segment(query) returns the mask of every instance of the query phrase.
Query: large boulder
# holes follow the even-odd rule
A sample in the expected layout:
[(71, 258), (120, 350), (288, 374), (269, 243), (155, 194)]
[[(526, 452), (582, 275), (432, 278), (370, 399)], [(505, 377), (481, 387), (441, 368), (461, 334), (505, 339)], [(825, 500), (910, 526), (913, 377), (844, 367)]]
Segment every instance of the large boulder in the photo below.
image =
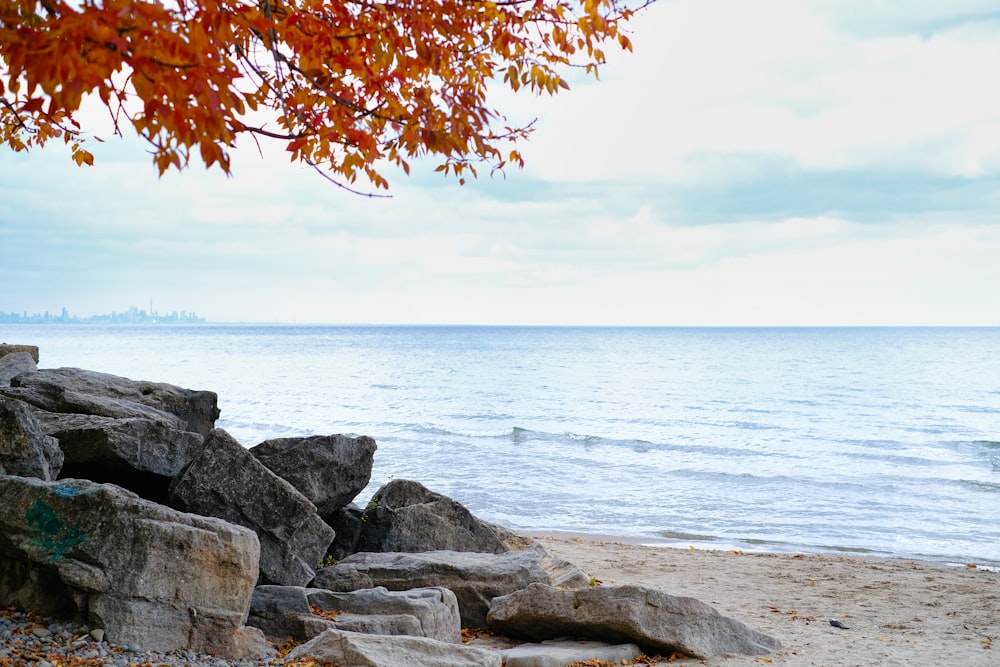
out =
[(531, 548), (523, 551), (499, 554), (447, 551), (437, 551), (417, 553), (357, 553), (334, 565), (318, 571), (312, 586), (335, 591), (351, 591), (382, 586), (390, 590), (407, 590), (412, 588), (441, 586), (452, 590), (457, 596), (463, 627), (485, 627), (487, 613), (494, 597), (506, 595), (536, 582), (570, 588), (589, 586), (589, 578), (585, 572), (569, 562), (553, 557), (538, 543)]
[(167, 426), (160, 422), (141, 418), (115, 418), (77, 414), (51, 413), (36, 409), (36, 416), (44, 431), (58, 440), (59, 446), (65, 456), (62, 477), (84, 478), (103, 483), (114, 483), (156, 502), (166, 502), (167, 489), (171, 480), (202, 449), (204, 438), (196, 433)]
[(618, 642), (633, 642), (649, 654), (679, 652), (700, 659), (726, 654), (762, 655), (781, 649), (781, 643), (773, 637), (753, 630), (738, 620), (721, 615), (717, 610), (694, 598), (672, 596), (657, 590), (636, 586), (587, 587), (576, 590), (566, 590), (543, 584), (532, 584), (524, 589), (494, 599), (486, 622), (490, 629), (503, 635), (535, 641), (570, 636)]
[(260, 573), (261, 583), (294, 586), (303, 586), (309, 583), (334, 537), (334, 532), (318, 515), (314, 506), (290, 484), (270, 471), (224, 430), (218, 429), (210, 432), (202, 449), (191, 462), (169, 485), (170, 504), (185, 511), (217, 517), (254, 530), (260, 539), (261, 550)]
[(310, 659), (321, 664), (349, 665), (353, 667), (400, 667), (406, 665), (444, 667), (502, 667), (502, 658), (498, 653), (468, 646), (451, 644), (421, 637), (371, 635), (330, 629), (312, 640), (293, 649), (285, 658), (290, 662)]
[(37, 361), (27, 352), (12, 352), (6, 355), (0, 355), (0, 386), (9, 387), (12, 379), (17, 376), (26, 373), (37, 371)]
[(0, 395), (0, 475), (13, 475), (38, 478), (44, 480), (53, 480), (58, 477), (63, 464), (64, 456), (56, 439), (47, 435), (34, 416), (34, 412), (26, 403)]
[(85, 414), (119, 418), (131, 418), (138, 417), (160, 421), (169, 426), (198, 433), (205, 437), (212, 428), (219, 415), (217, 395), (213, 392), (184, 389), (170, 384), (139, 381), (108, 374), (73, 368), (43, 369), (12, 378), (10, 388), (0, 387), (0, 392), (50, 412)]
[(0, 476), (0, 601), (47, 615), (69, 618), (104, 630), (108, 639), (122, 645), (137, 644), (145, 649), (164, 651), (187, 649), (233, 657), (260, 659), (269, 651), (261, 631), (243, 626), (258, 573), (259, 545), (253, 532), (217, 519), (186, 514), (152, 503), (114, 485), (101, 485), (80, 479), (50, 482), (29, 478)]
[(8, 344), (4, 343), (0, 345), (0, 358), (6, 357), (9, 355), (23, 353), (28, 355), (36, 365), (39, 361), (39, 348), (36, 346), (28, 345)]
[(331, 628), (372, 634), (420, 636), (451, 643), (461, 643), (461, 626), (457, 600), (450, 590), (442, 588), (420, 588), (407, 591), (389, 591), (381, 587), (350, 592), (337, 593), (326, 590), (284, 586), (259, 586), (254, 590), (248, 624), (261, 629), (272, 642), (285, 643), (291, 639), (299, 641), (309, 640)]
[(432, 491), (416, 481), (397, 479), (387, 483), (376, 492), (368, 504), (348, 552), (417, 552), (446, 550), (468, 552), (501, 553), (509, 550), (492, 527), (474, 516), (468, 509), (453, 499)]
[(372, 438), (366, 436), (354, 437), (338, 434), (334, 435), (276, 439), (265, 441), (250, 449), (251, 453), (270, 470), (290, 483), (315, 505), (321, 517), (325, 518), (351, 502), (366, 486), (370, 480), (376, 443)]

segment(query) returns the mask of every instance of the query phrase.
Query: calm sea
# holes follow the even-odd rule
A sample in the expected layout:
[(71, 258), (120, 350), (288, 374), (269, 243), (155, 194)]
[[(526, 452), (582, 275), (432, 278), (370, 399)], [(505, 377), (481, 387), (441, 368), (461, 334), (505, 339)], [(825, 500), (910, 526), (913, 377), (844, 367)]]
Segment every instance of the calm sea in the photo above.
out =
[(339, 432), (370, 435), (379, 443), (371, 485), (358, 499), (361, 504), (389, 478), (413, 479), (460, 501), (481, 517), (519, 529), (584, 531), (708, 548), (889, 554), (956, 562), (1000, 563), (1000, 329), (902, 328), (613, 328), (306, 326), (176, 326), (0, 325), (0, 341), (40, 345), (42, 367), (72, 366), (218, 392), (222, 416), (218, 423), (248, 447), (270, 437)]

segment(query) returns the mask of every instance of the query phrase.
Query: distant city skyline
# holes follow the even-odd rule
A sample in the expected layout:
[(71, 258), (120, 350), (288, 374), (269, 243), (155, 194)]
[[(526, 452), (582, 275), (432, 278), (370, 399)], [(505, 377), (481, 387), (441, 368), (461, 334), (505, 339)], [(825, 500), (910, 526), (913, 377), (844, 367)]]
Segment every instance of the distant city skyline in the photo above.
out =
[(93, 314), (81, 316), (71, 314), (65, 305), (58, 314), (51, 313), (47, 310), (41, 313), (15, 312), (0, 312), (0, 324), (17, 324), (21, 323), (40, 324), (79, 323), (143, 324), (172, 323), (202, 323), (206, 322), (205, 318), (198, 316), (195, 312), (173, 310), (169, 313), (161, 314), (151, 308), (149, 312), (133, 306), (122, 312), (117, 311), (101, 314)]

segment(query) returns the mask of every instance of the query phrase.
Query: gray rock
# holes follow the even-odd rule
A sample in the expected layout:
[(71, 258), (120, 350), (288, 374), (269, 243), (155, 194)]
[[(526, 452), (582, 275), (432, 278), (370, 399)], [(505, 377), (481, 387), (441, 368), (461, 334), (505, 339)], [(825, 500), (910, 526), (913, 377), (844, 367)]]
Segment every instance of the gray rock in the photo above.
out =
[(37, 361), (27, 352), (12, 352), (6, 355), (0, 355), (0, 386), (9, 387), (12, 379), (17, 376), (26, 373), (37, 371)]
[(243, 626), (258, 573), (259, 545), (253, 532), (216, 519), (184, 514), (142, 499), (118, 487), (79, 480), (48, 482), (29, 478), (0, 476), (0, 601), (45, 615), (67, 617), (104, 631), (108, 640), (124, 645), (135, 643), (152, 650), (167, 651), (184, 649), (257, 659), (268, 656), (269, 648), (259, 630)]
[(441, 588), (425, 588), (394, 592), (379, 588), (342, 593), (299, 587), (275, 586), (258, 586), (253, 595), (248, 624), (260, 628), (273, 642), (284, 643), (290, 639), (309, 640), (330, 628), (373, 634), (422, 636), (449, 643), (461, 643), (461, 628), (457, 600), (451, 591)]
[(311, 638), (320, 632), (310, 635), (304, 630), (305, 621), (313, 617), (306, 594), (307, 589), (299, 586), (264, 585), (255, 587), (252, 595), (247, 624), (262, 630), (267, 638), (277, 643), (286, 643), (292, 639), (300, 641)]
[(63, 464), (64, 456), (56, 439), (46, 434), (34, 415), (34, 410), (22, 401), (0, 396), (0, 475), (5, 474), (39, 478), (43, 480), (53, 480), (58, 477)]
[(428, 489), (420, 483), (408, 480), (392, 480), (377, 491), (366, 507), (355, 544), (354, 552), (419, 552), (441, 550), (492, 553), (502, 553), (509, 550), (491, 526), (479, 520), (463, 506), (452, 499)]
[(21, 353), (24, 353), (29, 355), (35, 364), (37, 364), (39, 360), (39, 350), (38, 346), (9, 344), (4, 343), (0, 345), (0, 358), (3, 358), (9, 355)]
[[(415, 588), (404, 591), (389, 591), (383, 587), (347, 592), (311, 589), (307, 593), (310, 606), (323, 610), (364, 617), (388, 616), (399, 619), (415, 619), (417, 630), (402, 632), (380, 632), (377, 634), (406, 634), (425, 637), (448, 643), (461, 644), (461, 619), (457, 598), (451, 590), (441, 587)], [(338, 618), (334, 620), (336, 627), (349, 630), (353, 628), (343, 626), (344, 618)]]
[(0, 387), (0, 393), (22, 400), (41, 409), (51, 412), (84, 414), (120, 418), (144, 418), (162, 422), (171, 427), (207, 435), (218, 417), (217, 396), (214, 392), (184, 389), (170, 384), (139, 381), (103, 373), (73, 368), (43, 369), (18, 376), (11, 380), (11, 388)]
[(421, 637), (372, 635), (349, 632), (334, 629), (325, 632), (309, 642), (295, 648), (286, 656), (286, 660), (292, 661), (310, 658), (322, 664), (329, 663), (354, 667), (391, 667), (412, 666), (455, 667), (502, 667), (502, 659), (498, 653), (472, 647), (441, 642)]
[(596, 661), (606, 664), (624, 664), (643, 654), (636, 644), (610, 644), (602, 642), (565, 640), (552, 640), (536, 644), (528, 643), (497, 651), (502, 657), (504, 667), (564, 667), (578, 663), (592, 664)]
[(653, 589), (635, 586), (588, 587), (577, 590), (565, 590), (542, 584), (533, 584), (522, 590), (494, 599), (487, 618), (487, 625), (493, 631), (509, 636), (536, 641), (568, 636), (584, 637), (615, 642), (634, 642), (649, 654), (679, 652), (697, 658), (728, 654), (760, 655), (779, 650), (782, 646), (777, 639), (751, 629), (739, 621), (722, 615), (712, 607), (694, 598), (673, 596)]
[(334, 531), (320, 519), (314, 506), (290, 484), (273, 473), (265, 467), (224, 430), (216, 429), (209, 434), (201, 451), (169, 486), (170, 503), (182, 510), (220, 518), (252, 529), (258, 534), (261, 547), (260, 582), (301, 587), (309, 583), (334, 537)]
[(274, 439), (266, 441), (250, 449), (251, 453), (270, 470), (290, 483), (315, 505), (321, 517), (332, 514), (352, 501), (367, 485), (370, 480), (374, 456), (377, 446), (374, 440), (368, 436), (353, 437), (337, 435)]
[(165, 502), (167, 488), (171, 479), (201, 450), (205, 439), (197, 433), (170, 427), (153, 420), (138, 418), (115, 418), (76, 414), (50, 413), (36, 409), (36, 416), (45, 432), (56, 438), (65, 457), (62, 476), (87, 479), (103, 483), (114, 483), (155, 502)]
[(328, 549), (327, 556), (335, 561), (341, 560), (357, 551), (357, 539), (360, 533), (362, 520), (364, 512), (357, 504), (352, 502), (333, 513), (322, 517), (326, 523), (334, 529), (336, 534), (334, 541)]
[(537, 542), (532, 548), (524, 551), (499, 554), (447, 551), (412, 553), (357, 553), (332, 566), (318, 570), (312, 586), (335, 591), (350, 591), (381, 586), (391, 590), (407, 590), (413, 588), (442, 586), (454, 592), (458, 601), (463, 627), (485, 627), (487, 613), (494, 597), (506, 595), (536, 582), (571, 588), (589, 586), (589, 576), (574, 564), (553, 557)]

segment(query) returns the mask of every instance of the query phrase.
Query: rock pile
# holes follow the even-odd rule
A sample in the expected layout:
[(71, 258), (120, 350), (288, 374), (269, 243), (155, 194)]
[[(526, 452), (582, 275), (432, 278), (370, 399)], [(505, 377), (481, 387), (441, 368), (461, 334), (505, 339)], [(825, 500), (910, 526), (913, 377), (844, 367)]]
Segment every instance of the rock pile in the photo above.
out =
[[(214, 424), (219, 415), (216, 394), (71, 368), (38, 369), (38, 348), (0, 345), (0, 603), (84, 624), (121, 645), (143, 650), (213, 653), (230, 659), (271, 659), (275, 643), (302, 642), (287, 658), (356, 665), (546, 665), (649, 652), (678, 652), (697, 657), (726, 653), (763, 654), (780, 648), (780, 643), (696, 601), (638, 587), (594, 587), (585, 572), (506, 530), (479, 520), (462, 505), (413, 481), (395, 480), (381, 488), (363, 510), (352, 502), (369, 483), (376, 444), (371, 438), (336, 435), (270, 440), (248, 449)], [(543, 644), (493, 651), (462, 645), (462, 628), (480, 628)], [(622, 644), (616, 647), (593, 642), (551, 643), (562, 636)]]

